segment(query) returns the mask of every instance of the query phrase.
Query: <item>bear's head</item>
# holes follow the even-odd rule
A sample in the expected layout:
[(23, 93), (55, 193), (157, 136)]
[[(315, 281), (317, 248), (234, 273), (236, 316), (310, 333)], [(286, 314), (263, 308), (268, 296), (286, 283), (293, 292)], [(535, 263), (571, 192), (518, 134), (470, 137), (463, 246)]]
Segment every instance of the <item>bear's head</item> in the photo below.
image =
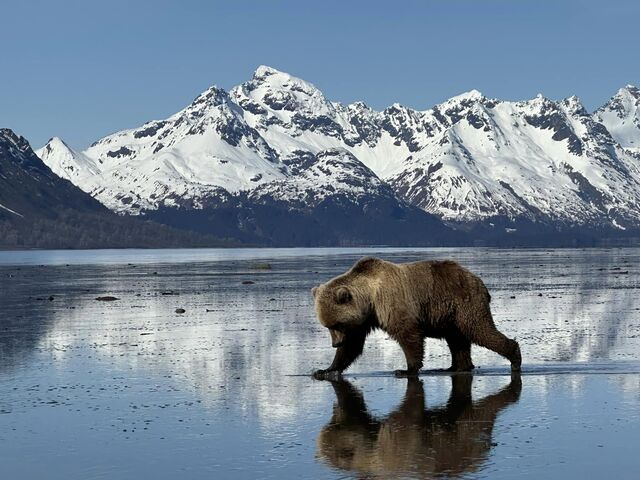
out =
[(372, 326), (373, 319), (372, 292), (372, 280), (368, 273), (371, 262), (379, 260), (376, 259), (364, 259), (359, 262), (348, 272), (328, 282), (313, 288), (312, 292), (315, 302), (316, 313), (319, 321), (322, 325), (329, 329), (333, 347), (338, 347), (342, 345), (351, 332)]

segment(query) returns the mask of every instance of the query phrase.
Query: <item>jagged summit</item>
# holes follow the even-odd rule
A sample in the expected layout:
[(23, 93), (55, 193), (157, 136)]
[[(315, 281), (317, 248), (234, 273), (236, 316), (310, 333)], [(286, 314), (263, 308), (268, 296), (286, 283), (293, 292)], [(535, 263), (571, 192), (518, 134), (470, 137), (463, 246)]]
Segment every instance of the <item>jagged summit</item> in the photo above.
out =
[(579, 97), (573, 95), (566, 98), (561, 101), (561, 104), (570, 112), (574, 114), (581, 115), (588, 115), (588, 112)]
[(232, 103), (228, 93), (223, 89), (213, 85), (196, 97), (188, 107), (176, 114), (179, 115), (187, 111), (201, 111), (204, 109)]
[(621, 88), (618, 92), (619, 95), (629, 94), (635, 98), (640, 98), (640, 89), (636, 86), (631, 84), (627, 84), (625, 87)]
[(6, 128), (0, 128), (0, 139), (8, 150), (13, 151), (17, 153), (21, 153), (28, 152), (30, 148), (29, 144), (25, 138), (21, 136), (16, 134), (12, 129)]

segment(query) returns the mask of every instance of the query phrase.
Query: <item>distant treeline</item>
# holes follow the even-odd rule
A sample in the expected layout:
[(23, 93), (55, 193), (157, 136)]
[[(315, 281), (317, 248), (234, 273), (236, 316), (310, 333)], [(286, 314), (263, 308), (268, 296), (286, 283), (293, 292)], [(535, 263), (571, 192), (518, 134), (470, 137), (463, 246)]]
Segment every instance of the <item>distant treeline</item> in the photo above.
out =
[(240, 246), (239, 242), (235, 242), (200, 233), (180, 230), (134, 217), (123, 217), (99, 213), (95, 214), (65, 210), (58, 213), (58, 217), (54, 219), (39, 217), (34, 219), (0, 218), (0, 249), (23, 249), (30, 248), (55, 249), (133, 248), (219, 247)]

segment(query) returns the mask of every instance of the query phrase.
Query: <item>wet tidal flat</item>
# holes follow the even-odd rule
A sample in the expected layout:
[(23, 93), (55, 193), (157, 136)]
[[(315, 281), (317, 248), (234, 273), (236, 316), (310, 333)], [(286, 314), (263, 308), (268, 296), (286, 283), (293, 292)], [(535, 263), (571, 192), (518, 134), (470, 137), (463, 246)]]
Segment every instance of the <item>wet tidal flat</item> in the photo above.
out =
[[(421, 250), (294, 249), (288, 250), (191, 250), (70, 252), (0, 252), (0, 479), (275, 478), (639, 478), (637, 456), (640, 427), (640, 249), (533, 250), (467, 249), (429, 249)], [(400, 346), (379, 332), (369, 337), (363, 355), (339, 381), (317, 381), (310, 377), (311, 371), (328, 366), (333, 357), (329, 336), (314, 318), (310, 288), (348, 269), (360, 256), (373, 254), (395, 262), (446, 258), (456, 260), (483, 278), (492, 295), (492, 308), (497, 327), (522, 345), (523, 375), (512, 377), (507, 362), (493, 352), (473, 346), (474, 374), (450, 375), (428, 372), (415, 379), (396, 379), (390, 372), (405, 365)], [(449, 350), (443, 340), (426, 339), (425, 369), (448, 368)]]

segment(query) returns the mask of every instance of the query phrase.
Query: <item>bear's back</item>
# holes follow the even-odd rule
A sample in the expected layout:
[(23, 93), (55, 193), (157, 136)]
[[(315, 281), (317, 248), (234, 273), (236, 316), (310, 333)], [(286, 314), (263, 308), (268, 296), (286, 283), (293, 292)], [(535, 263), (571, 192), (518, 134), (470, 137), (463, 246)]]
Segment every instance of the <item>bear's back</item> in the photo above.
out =
[(418, 295), (427, 295), (431, 298), (449, 298), (461, 299), (473, 295), (488, 295), (488, 291), (480, 278), (454, 261), (448, 260), (427, 260), (397, 265), (406, 272), (406, 276), (409, 282)]

